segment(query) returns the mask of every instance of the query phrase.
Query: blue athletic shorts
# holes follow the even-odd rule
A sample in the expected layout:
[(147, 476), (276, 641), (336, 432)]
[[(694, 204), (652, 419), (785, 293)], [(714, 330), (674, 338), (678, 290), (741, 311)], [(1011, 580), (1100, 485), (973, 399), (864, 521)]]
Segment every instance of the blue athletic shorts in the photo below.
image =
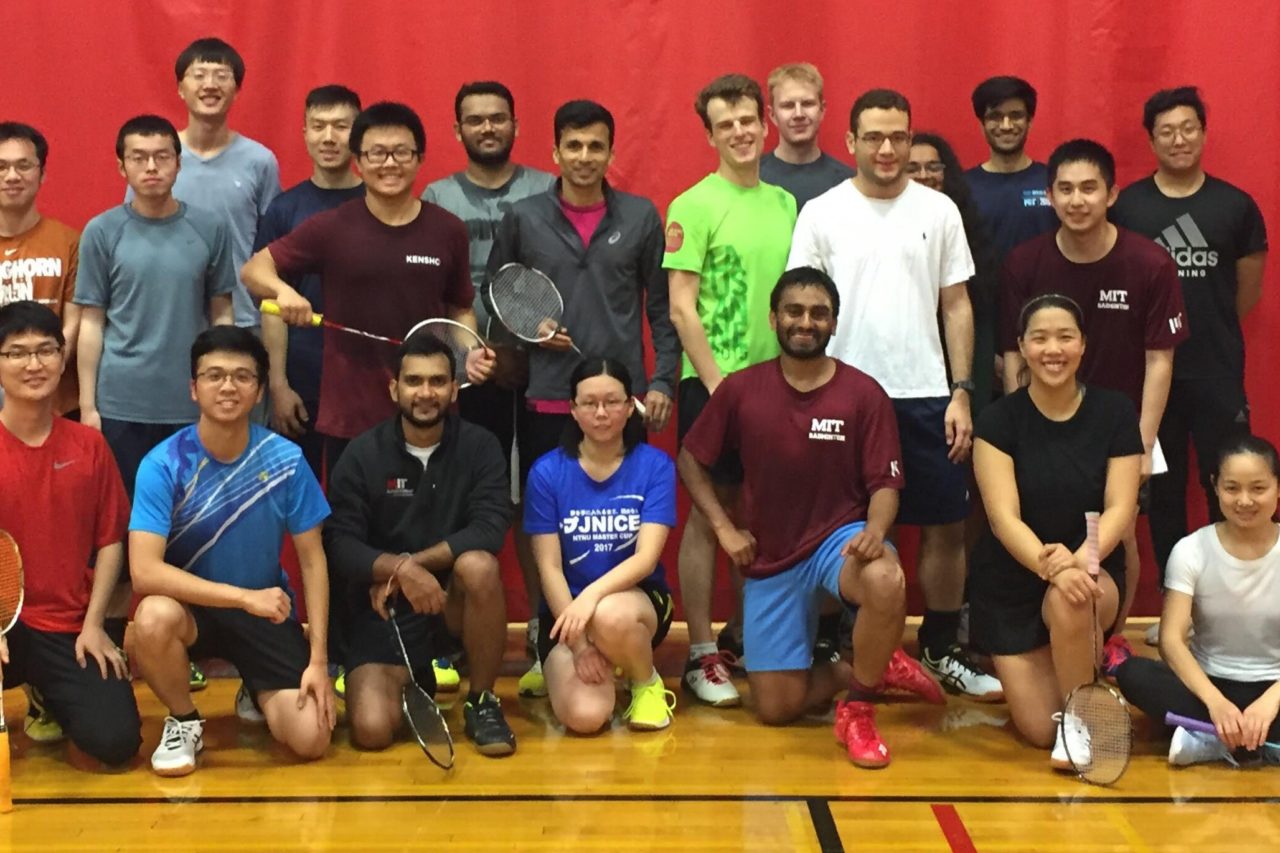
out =
[(819, 612), (824, 593), (851, 608), (857, 606), (844, 600), (840, 593), (839, 578), (845, 559), (840, 552), (844, 545), (865, 527), (865, 522), (848, 523), (832, 532), (814, 552), (791, 568), (770, 577), (744, 579), (744, 634), (745, 668), (750, 672), (807, 670), (811, 668)]

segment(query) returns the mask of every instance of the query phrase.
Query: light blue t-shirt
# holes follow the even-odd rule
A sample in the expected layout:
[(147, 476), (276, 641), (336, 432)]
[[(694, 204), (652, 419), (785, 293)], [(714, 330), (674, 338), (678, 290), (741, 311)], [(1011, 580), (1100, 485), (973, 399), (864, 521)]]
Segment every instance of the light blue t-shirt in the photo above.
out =
[(226, 226), (212, 214), (180, 203), (178, 213), (158, 220), (141, 216), (126, 203), (90, 219), (81, 237), (74, 303), (105, 309), (103, 347), (99, 368), (95, 405), (103, 418), (144, 423), (190, 423), (199, 413), (190, 396), (190, 348), (196, 336), (208, 326), (208, 304), (212, 297), (233, 293), (237, 283)]
[(284, 535), (304, 533), (321, 523), (331, 511), (315, 477), (296, 444), (258, 425), (251, 425), (248, 446), (238, 459), (226, 464), (209, 455), (200, 441), (195, 424), (174, 434), (149, 452), (139, 467), (129, 529), (167, 537), (165, 561), (202, 578), (247, 589), (263, 589), (277, 586), (290, 590), (280, 559)]
[[(239, 279), (239, 271), (252, 255), (258, 225), (272, 200), (281, 192), (278, 163), (274, 154), (262, 144), (237, 133), (227, 147), (207, 159), (186, 149), (180, 155), (181, 166), (173, 190), (175, 197), (192, 205), (212, 212), (226, 224), (230, 232), (232, 261), (235, 270), (234, 319), (236, 325), (244, 327), (261, 326), (261, 319), (256, 305)], [(132, 200), (132, 190), (126, 193), (126, 202)]]
[[(528, 478), (525, 495), (524, 528), (529, 535), (559, 533), (563, 569), (572, 595), (576, 598), (584, 588), (634, 554), (640, 526), (647, 522), (676, 527), (676, 479), (674, 461), (664, 452), (646, 444), (639, 444), (627, 455), (617, 470), (603, 482), (595, 482), (582, 468), (579, 461), (558, 448), (536, 460)], [(662, 564), (657, 565), (649, 580), (667, 589)]]

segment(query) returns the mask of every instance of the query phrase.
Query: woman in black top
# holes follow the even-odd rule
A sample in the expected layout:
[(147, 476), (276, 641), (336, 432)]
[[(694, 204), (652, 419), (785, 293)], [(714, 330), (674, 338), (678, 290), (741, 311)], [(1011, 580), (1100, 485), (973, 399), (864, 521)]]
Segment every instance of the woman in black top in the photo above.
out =
[[(978, 421), (974, 454), (975, 472), (990, 524), (975, 552), (971, 572), (971, 632), (976, 644), (991, 653), (1017, 729), (1034, 745), (1053, 748), (1051, 765), (1070, 770), (1062, 738), (1071, 738), (1073, 750), (1088, 751), (1074, 719), (1057, 724), (1065, 697), (1075, 687), (1093, 679), (1091, 655), (1092, 603), (1096, 598), (1099, 624), (1111, 625), (1122, 597), (1124, 581), (1123, 549), (1116, 548), (1135, 513), (1142, 446), (1134, 405), (1122, 394), (1080, 383), (1076, 376), (1085, 347), (1079, 305), (1065, 296), (1050, 294), (1030, 300), (1021, 312), (1019, 346), (1029, 372), (1029, 385), (991, 404)], [(1103, 571), (1095, 582), (1087, 573), (1085, 512), (1100, 511), (1099, 534)]]

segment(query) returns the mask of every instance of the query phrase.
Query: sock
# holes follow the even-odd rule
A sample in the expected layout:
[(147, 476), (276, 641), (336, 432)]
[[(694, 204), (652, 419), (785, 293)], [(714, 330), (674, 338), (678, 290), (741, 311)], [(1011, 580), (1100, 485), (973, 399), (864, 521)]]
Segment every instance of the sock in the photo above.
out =
[(868, 686), (863, 684), (855, 678), (852, 678), (846, 696), (847, 701), (870, 702), (879, 697), (880, 692), (878, 688)]
[(838, 648), (841, 618), (842, 613), (838, 611), (833, 613), (825, 613), (820, 615), (818, 620), (817, 635), (818, 641), (826, 641)]
[(698, 659), (705, 656), (718, 654), (718, 648), (715, 642), (709, 642), (705, 643), (698, 643), (690, 645), (689, 655), (690, 659)]
[(946, 653), (957, 641), (957, 634), (960, 618), (960, 611), (942, 611), (925, 609), (918, 637), (921, 652), (928, 654), (930, 658), (936, 660)]
[(197, 709), (193, 709), (193, 711), (186, 714), (181, 715), (170, 712), (170, 716), (179, 721), (180, 722), (186, 722), (199, 721), (201, 717)]
[(633, 688), (649, 686), (661, 680), (656, 668), (653, 668), (650, 674), (647, 678), (639, 680), (635, 680), (631, 682)]
[(466, 704), (475, 706), (481, 703), (486, 695), (490, 691), (478, 691), (472, 690), (468, 692), (466, 699)]

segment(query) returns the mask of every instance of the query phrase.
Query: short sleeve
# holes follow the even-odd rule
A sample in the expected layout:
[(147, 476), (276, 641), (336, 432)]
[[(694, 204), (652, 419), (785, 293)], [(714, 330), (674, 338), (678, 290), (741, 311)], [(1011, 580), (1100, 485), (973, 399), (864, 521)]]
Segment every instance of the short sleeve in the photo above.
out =
[(152, 533), (167, 538), (171, 532), (174, 494), (174, 485), (172, 473), (163, 463), (163, 454), (157, 449), (149, 453), (140, 464), (136, 475), (134, 498), (128, 530)]
[(1017, 351), (1018, 319), (1023, 304), (1027, 301), (1029, 288), (1024, 278), (1024, 253), (1015, 251), (1009, 254), (1001, 268), (998, 295), (999, 320), (998, 339), (1000, 352)]
[(1245, 194), (1243, 201), (1243, 216), (1237, 234), (1237, 257), (1244, 257), (1268, 250), (1268, 245), (1264, 218), (1260, 209), (1252, 197)]
[(262, 172), (258, 188), (257, 206), (259, 221), (265, 215), (271, 204), (281, 193), (278, 161), (273, 153), (267, 151), (263, 163)]
[(556, 466), (557, 455), (553, 453), (544, 456), (535, 462), (528, 476), (523, 500), (523, 520), (524, 532), (531, 535), (559, 533), (559, 528), (556, 495), (553, 480), (553, 470)]
[(648, 469), (644, 504), (640, 514), (641, 523), (654, 523), (674, 528), (677, 523), (676, 492), (676, 473), (673, 460), (663, 451), (644, 445), (638, 445), (636, 449), (645, 452)]
[(1006, 396), (983, 409), (975, 427), (975, 437), (986, 442), (1007, 455), (1014, 456), (1018, 445), (1017, 434), (1012, 411), (1014, 402), (1026, 394), (1025, 390), (1020, 390), (1011, 395)]
[(1178, 541), (1174, 547), (1166, 563), (1165, 578), (1165, 588), (1171, 590), (1194, 596), (1197, 582), (1203, 570), (1204, 557), (1203, 550), (1198, 545), (1197, 539), (1202, 533), (1198, 531)]
[(948, 201), (944, 222), (944, 247), (939, 285), (943, 287), (965, 283), (973, 277), (975, 270), (973, 258), (965, 232), (962, 218), (957, 207)]
[(330, 507), (316, 478), (309, 465), (305, 464), (299, 449), (297, 462), (289, 479), (289, 492), (287, 524), (291, 535), (298, 535), (312, 529), (323, 522), (330, 514)]
[(63, 282), (63, 290), (61, 296), (62, 306), (74, 302), (78, 274), (79, 256), (79, 235), (72, 231), (67, 248), (67, 265)]
[(235, 292), (238, 281), (238, 271), (235, 265), (230, 230), (220, 221), (212, 234), (210, 262), (206, 274), (206, 298), (229, 295)]
[(736, 449), (739, 445), (739, 440), (736, 415), (738, 379), (743, 375), (739, 372), (731, 375), (722, 382), (700, 413), (685, 438), (683, 446), (704, 467), (711, 467), (726, 449)]
[(321, 271), (326, 257), (326, 248), (331, 245), (331, 229), (328, 224), (332, 220), (334, 211), (325, 211), (307, 219), (296, 228), (268, 244), (267, 248), (280, 275), (297, 275)]
[(287, 228), (285, 224), (284, 203), (281, 196), (277, 196), (268, 207), (260, 220), (256, 231), (253, 249), (255, 253), (266, 247), (272, 242), (287, 233)]
[(865, 390), (860, 392), (866, 402), (862, 407), (861, 427), (859, 431), (861, 468), (860, 473), (868, 495), (884, 488), (902, 490), (905, 484), (902, 469), (900, 440), (896, 415), (889, 397), (876, 383), (868, 380)]
[(110, 251), (102, 224), (98, 219), (88, 223), (81, 237), (77, 272), (75, 280), (74, 303), (86, 306), (106, 308), (110, 305), (109, 281), (110, 259)]
[[(1148, 350), (1160, 350), (1174, 348), (1189, 336), (1177, 267), (1167, 253), (1160, 251), (1157, 256), (1159, 260), (1149, 279), (1145, 317), (1144, 347)], [(1146, 239), (1134, 234), (1132, 239)]]
[(124, 540), (129, 524), (129, 502), (117, 464), (106, 442), (99, 433), (95, 433), (94, 461), (97, 483), (95, 536), (94, 545), (99, 549)]
[(1109, 395), (1113, 401), (1114, 412), (1111, 421), (1113, 426), (1108, 445), (1108, 458), (1140, 455), (1146, 451), (1141, 435), (1138, 415), (1133, 403), (1127, 396), (1117, 392)]
[(676, 198), (669, 207), (665, 232), (665, 248), (662, 266), (666, 269), (702, 273), (711, 235), (708, 218), (698, 204), (686, 194)]
[(468, 309), (472, 307), (476, 295), (470, 272), (470, 246), (465, 225), (460, 219), (442, 210), (450, 228), (453, 266), (444, 296), (445, 303), (455, 308)]
[(823, 250), (818, 229), (818, 216), (815, 212), (815, 205), (811, 202), (799, 211), (793, 232), (787, 263), (787, 269), (808, 266), (830, 272), (826, 259), (827, 252)]

